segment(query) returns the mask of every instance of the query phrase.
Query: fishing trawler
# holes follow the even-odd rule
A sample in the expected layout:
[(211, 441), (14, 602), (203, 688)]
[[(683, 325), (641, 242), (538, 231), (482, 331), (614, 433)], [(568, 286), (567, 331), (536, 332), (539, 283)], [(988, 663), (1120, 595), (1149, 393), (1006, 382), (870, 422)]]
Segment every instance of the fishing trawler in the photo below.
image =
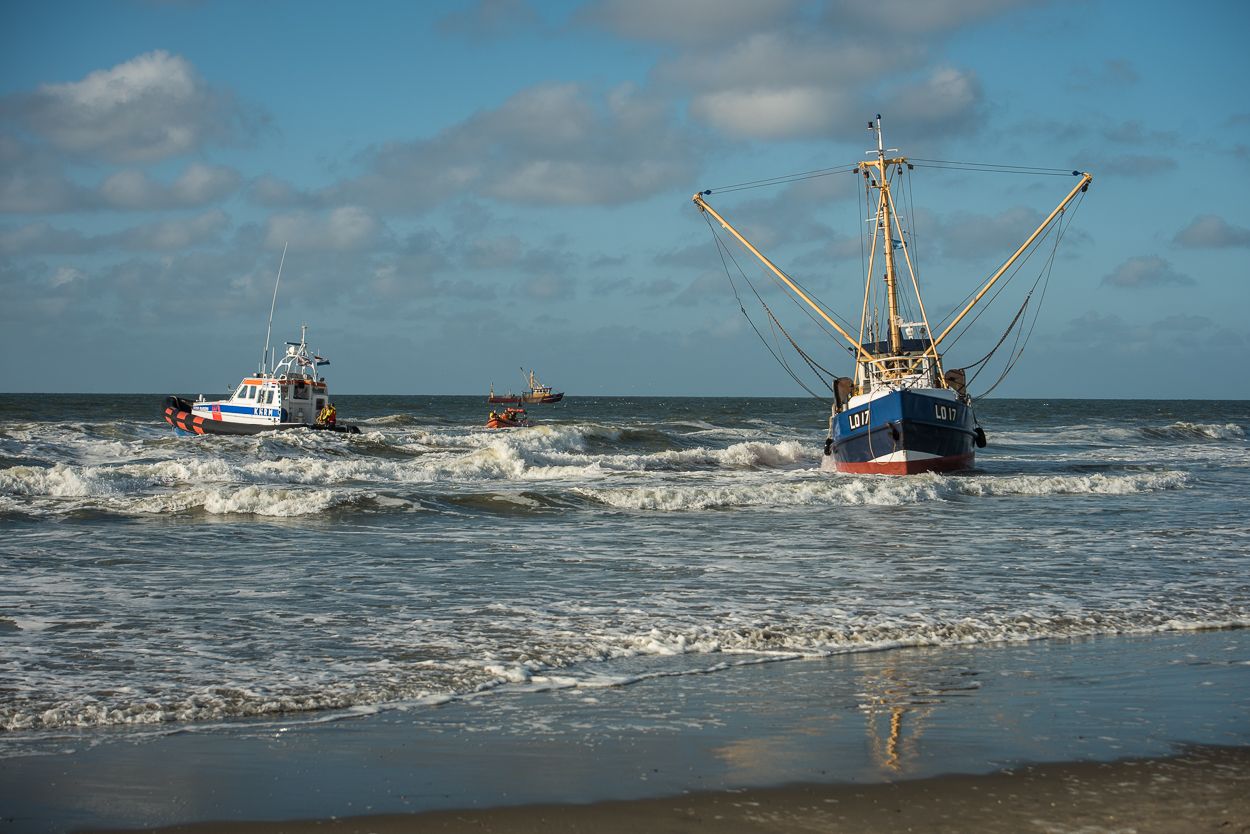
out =
[(226, 399), (208, 402), (202, 395), (194, 403), (173, 395), (166, 399), (164, 413), (166, 421), (182, 434), (206, 434), (251, 435), (266, 431), (302, 428), (359, 434), (358, 427), (327, 421), (323, 415), (330, 402), (326, 380), (320, 376), (318, 369), (329, 364), (329, 360), (311, 352), (306, 343), (307, 325), (302, 325), (300, 342), (288, 342), (285, 354), (269, 373), (263, 365), (257, 374), (244, 377), (232, 395)]
[[(551, 386), (545, 386), (540, 383), (531, 368), (527, 380), (530, 388), (524, 393), (515, 394), (510, 392), (503, 394), (496, 394), (491, 383), (487, 401), (493, 404), (548, 404), (560, 402), (564, 396), (563, 392), (552, 392)], [(521, 372), (524, 377), (526, 373), (522, 367)]]
[[(702, 213), (713, 218), (766, 267), (769, 272), (815, 312), (849, 348), (856, 360), (852, 377), (834, 377), (797, 346), (765, 303), (764, 310), (833, 395), (821, 470), (865, 474), (906, 474), (959, 470), (973, 466), (976, 448), (985, 448), (987, 438), (975, 415), (965, 368), (946, 368), (940, 348), (969, 314), (1030, 249), (1053, 230), (1056, 247), (1064, 229), (1061, 218), (1071, 202), (1089, 188), (1091, 173), (1071, 171), (1080, 180), (1020, 247), (979, 288), (972, 299), (935, 336), (920, 291), (910, 249), (910, 233), (904, 227), (891, 190), (915, 164), (884, 145), (880, 114), (867, 126), (876, 136), (876, 148), (867, 152), (870, 157), (849, 167), (760, 182), (793, 181), (816, 174), (848, 172), (862, 177), (867, 204), (876, 206), (863, 302), (858, 335), (853, 336), (789, 276), (764, 255), (705, 200), (713, 191), (701, 191), (691, 198)], [(910, 281), (901, 280), (895, 251), (901, 251)], [(885, 295), (883, 307), (868, 305), (874, 287)], [(1007, 332), (1019, 324), (1032, 295), (1032, 289)], [(873, 279), (878, 268), (883, 269), (881, 285)], [(1043, 268), (1047, 279), (1054, 254)], [(982, 166), (981, 170), (1008, 169), (1004, 166)], [(1057, 174), (1059, 169), (1026, 169)]]

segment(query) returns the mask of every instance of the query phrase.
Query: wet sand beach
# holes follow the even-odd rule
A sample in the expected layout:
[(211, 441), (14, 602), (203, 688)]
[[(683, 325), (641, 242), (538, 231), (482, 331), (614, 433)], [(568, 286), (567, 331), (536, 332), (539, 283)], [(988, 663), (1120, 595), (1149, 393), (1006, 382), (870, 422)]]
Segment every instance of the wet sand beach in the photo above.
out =
[(120, 830), (192, 825), (195, 831), (848, 831), (1245, 831), (1250, 720), (1250, 638), (1238, 629), (930, 649), (917, 648), (737, 666), (706, 674), (651, 677), (630, 685), (507, 692), (318, 723), (296, 714), (283, 719), (128, 732), (65, 734), (62, 752), (0, 759), (5, 831)]
[(1125, 760), (1113, 763), (1070, 763), (1029, 766), (988, 775), (943, 777), (874, 785), (806, 785), (685, 795), (673, 798), (595, 803), (587, 805), (539, 805), (481, 810), (462, 810), (330, 820), (199, 824), (158, 829), (163, 832), (228, 832), (232, 834), (304, 834), (312, 831), (339, 834), (424, 834), (428, 832), (514, 832), (518, 834), (551, 834), (561, 832), (725, 832), (731, 834), (802, 832), (901, 832), (1014, 834), (1018, 832), (1132, 832), (1136, 834), (1243, 834), (1250, 831), (1250, 748), (1195, 748), (1175, 757)]

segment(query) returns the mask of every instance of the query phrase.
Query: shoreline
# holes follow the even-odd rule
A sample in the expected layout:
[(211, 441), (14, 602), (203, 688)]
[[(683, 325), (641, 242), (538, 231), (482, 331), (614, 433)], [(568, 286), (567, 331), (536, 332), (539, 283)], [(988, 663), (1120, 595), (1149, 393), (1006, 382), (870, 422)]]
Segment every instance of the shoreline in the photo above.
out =
[[(1139, 831), (1196, 830), (1158, 827), (1178, 813), (1214, 820), (1250, 784), (1250, 630), (1236, 629), (933, 648), (911, 648), (659, 675), (624, 686), (498, 692), (444, 704), (322, 722), (299, 716), (187, 726), (155, 737), (130, 729), (62, 734), (55, 746), (0, 758), (0, 827), (15, 834), (69, 831), (165, 830), (255, 832), (438, 830), (697, 830), (713, 819), (725, 831), (829, 830), (828, 805), (860, 822), (848, 830), (873, 830), (874, 802), (903, 821), (915, 810), (914, 831), (968, 831), (967, 825), (942, 828), (940, 814), (991, 808), (974, 800), (1031, 774), (1056, 808), (1092, 794), (1116, 800), (1123, 816), (1139, 803), (1156, 809)], [(1205, 803), (1185, 805), (1185, 796), (1156, 791), (1133, 774), (1154, 773), (1163, 789), (1174, 768), (1193, 794), (1209, 781), (1213, 786)], [(1050, 831), (1066, 831), (1073, 817), (1055, 817)], [(637, 660), (653, 672), (666, 661), (652, 657)], [(691, 656), (666, 659), (677, 671)], [(1049, 817), (1029, 799), (1016, 803)]]
[[(494, 831), (521, 834), (668, 832), (713, 831), (729, 834), (784, 834), (797, 831), (847, 832), (892, 831), (957, 834), (971, 830), (992, 834), (1069, 831), (1128, 832), (1135, 834), (1250, 833), (1250, 747), (1193, 747), (1172, 756), (1101, 762), (1050, 763), (979, 775), (951, 775), (868, 785), (838, 784), (802, 784), (584, 804), (544, 804), (323, 819), (229, 822), (213, 821), (149, 829), (154, 834), (307, 834), (312, 831), (339, 834), (418, 834), (455, 831)], [(90, 829), (90, 834), (122, 834), (136, 829)]]

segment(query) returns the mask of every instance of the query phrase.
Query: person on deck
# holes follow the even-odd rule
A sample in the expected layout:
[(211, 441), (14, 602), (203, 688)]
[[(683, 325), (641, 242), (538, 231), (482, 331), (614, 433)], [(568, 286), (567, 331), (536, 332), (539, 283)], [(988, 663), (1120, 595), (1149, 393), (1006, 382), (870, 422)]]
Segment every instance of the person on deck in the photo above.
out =
[(318, 423), (325, 426), (332, 428), (336, 426), (336, 409), (333, 403), (327, 403), (318, 416)]

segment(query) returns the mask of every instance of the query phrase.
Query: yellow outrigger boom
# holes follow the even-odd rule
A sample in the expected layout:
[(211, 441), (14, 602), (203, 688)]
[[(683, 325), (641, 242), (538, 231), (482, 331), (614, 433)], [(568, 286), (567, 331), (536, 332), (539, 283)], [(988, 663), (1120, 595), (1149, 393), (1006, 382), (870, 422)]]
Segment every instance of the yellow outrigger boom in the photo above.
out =
[(860, 342), (849, 334), (830, 317), (827, 312), (816, 303), (783, 272), (764, 255), (735, 228), (704, 200), (704, 191), (694, 194), (692, 200), (699, 209), (708, 213), (714, 218), (781, 280), (831, 326), (853, 347), (863, 356), (863, 361), (872, 362), (877, 361), (863, 346)]
[(936, 347), (958, 324), (995, 284), (1002, 275), (1006, 273), (1018, 258), (1055, 219), (1079, 193), (1086, 191), (1092, 180), (1092, 175), (1085, 171), (1081, 176), (1081, 180), (1004, 264), (999, 269), (969, 303), (943, 331), (940, 335), (933, 339), (929, 351), (936, 353)]

